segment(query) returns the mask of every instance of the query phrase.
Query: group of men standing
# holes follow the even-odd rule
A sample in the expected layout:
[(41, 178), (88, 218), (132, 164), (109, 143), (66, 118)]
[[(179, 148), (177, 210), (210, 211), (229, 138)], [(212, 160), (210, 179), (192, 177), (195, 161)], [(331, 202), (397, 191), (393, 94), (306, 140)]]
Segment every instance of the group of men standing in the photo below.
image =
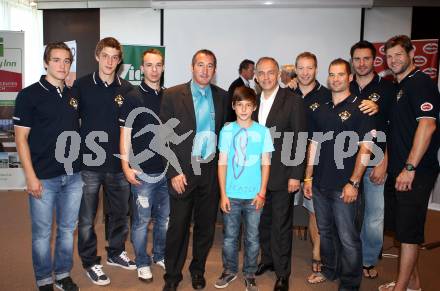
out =
[[(136, 89), (117, 76), (116, 71), (122, 60), (122, 48), (115, 38), (105, 38), (98, 43), (94, 54), (99, 65), (98, 71), (78, 79), (71, 89), (64, 85), (73, 58), (69, 48), (62, 43), (48, 44), (44, 54), (44, 63), (47, 73), (40, 81), (22, 90), (17, 98), (14, 119), (17, 147), (26, 177), (32, 224), (32, 253), (35, 276), (39, 290), (53, 290), (53, 285), (62, 290), (80, 290), (69, 275), (73, 264), (73, 232), (78, 220), (78, 251), (87, 275), (95, 285), (110, 284), (97, 255), (97, 237), (93, 228), (99, 201), (99, 188), (103, 187), (108, 219), (107, 264), (137, 271), (139, 280), (150, 282), (153, 278), (150, 267), (153, 262), (165, 270), (163, 290), (176, 290), (181, 280), (189, 243), (191, 221), (193, 225), (192, 259), (189, 268), (193, 289), (205, 289), (205, 263), (213, 242), (219, 202), (217, 137), (225, 122), (235, 120), (230, 97), (238, 86), (248, 86), (255, 73), (261, 91), (252, 119), (271, 129), (274, 148), (264, 205), (259, 224), (261, 258), (255, 276), (272, 270), (277, 275), (274, 290), (289, 290), (292, 247), (292, 224), (294, 197), (303, 184), (304, 202), (309, 212), (313, 243), (313, 272), (306, 280), (312, 284), (339, 279), (339, 290), (359, 290), (362, 276), (372, 278), (378, 275), (375, 269), (383, 243), (384, 212), (386, 227), (395, 230), (397, 239), (402, 243), (398, 280), (381, 286), (379, 290), (421, 290), (417, 266), (417, 247), (424, 239), (423, 231), (429, 197), (439, 170), (437, 159), (438, 138), (439, 94), (434, 83), (413, 64), (414, 49), (408, 36), (396, 36), (387, 41), (385, 48), (388, 65), (397, 79), (396, 85), (374, 73), (373, 64), (376, 52), (372, 43), (361, 41), (351, 48), (351, 64), (340, 58), (329, 63), (328, 90), (316, 80), (317, 57), (308, 51), (296, 57), (297, 83), (295, 88), (281, 88), (278, 81), (280, 70), (277, 60), (265, 56), (256, 63), (247, 59), (239, 66), (240, 77), (231, 86), (229, 93), (211, 83), (217, 68), (217, 59), (213, 52), (205, 49), (197, 51), (192, 58), (190, 82), (161, 91), (160, 82), (164, 68), (164, 56), (154, 48), (142, 54), (143, 81)], [(81, 139), (81, 155), (68, 171), (58, 157), (71, 154), (75, 132)], [(136, 258), (130, 261), (125, 250), (130, 208), (132, 217), (131, 238)], [(50, 248), (53, 209), (56, 209), (57, 235), (53, 261)], [(148, 222), (154, 218), (152, 258), (146, 252)], [(66, 132), (71, 133), (70, 145), (60, 153), (58, 137)], [(363, 201), (365, 210), (361, 230), (356, 215)], [(376, 162), (369, 164), (371, 152)]]

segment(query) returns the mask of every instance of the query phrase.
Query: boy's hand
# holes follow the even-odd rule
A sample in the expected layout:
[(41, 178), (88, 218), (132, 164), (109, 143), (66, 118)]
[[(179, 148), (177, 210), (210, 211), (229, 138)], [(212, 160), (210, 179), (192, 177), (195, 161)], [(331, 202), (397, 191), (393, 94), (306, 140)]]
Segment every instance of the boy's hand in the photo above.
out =
[(229, 198), (226, 196), (221, 196), (220, 203), (220, 207), (223, 212), (228, 213), (230, 212), (231, 208)]
[(303, 185), (303, 189), (304, 197), (308, 199), (312, 199), (313, 194), (312, 191), (312, 181), (305, 181)]
[(256, 197), (253, 200), (251, 204), (256, 206), (256, 210), (258, 210), (264, 207), (265, 201), (265, 194), (259, 193), (258, 193)]
[(128, 182), (133, 185), (141, 185), (141, 183), (137, 180), (136, 175), (137, 174), (139, 174), (139, 171), (136, 170), (131, 168), (123, 168), (123, 172)]

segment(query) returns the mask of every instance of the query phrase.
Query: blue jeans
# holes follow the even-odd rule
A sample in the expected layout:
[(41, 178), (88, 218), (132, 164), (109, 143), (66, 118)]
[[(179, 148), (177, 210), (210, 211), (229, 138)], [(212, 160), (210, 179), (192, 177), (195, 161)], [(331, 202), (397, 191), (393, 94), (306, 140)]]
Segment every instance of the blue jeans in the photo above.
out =
[(83, 266), (86, 269), (96, 264), (100, 264), (101, 259), (97, 254), (97, 237), (94, 228), (95, 219), (99, 202), (99, 190), (103, 185), (104, 198), (107, 203), (107, 210), (108, 220), (107, 224), (108, 230), (108, 239), (107, 256), (110, 258), (120, 255), (125, 249), (125, 243), (128, 232), (128, 217), (129, 209), (130, 187), (122, 172), (116, 173), (108, 173), (82, 170), (82, 177), (84, 182), (83, 193), (79, 215), (78, 230), (78, 252), (81, 258)]
[(320, 251), (323, 264), (322, 269), (322, 273), (326, 278), (331, 280), (340, 279), (340, 283), (339, 290), (358, 290), (362, 279), (362, 249), (360, 237), (356, 224), (356, 218), (358, 209), (359, 199), (356, 202), (348, 204), (344, 203), (341, 197), (341, 191), (313, 187), (313, 200), (320, 237)]
[[(160, 181), (153, 183), (148, 183), (147, 175), (143, 173), (138, 175), (138, 179), (142, 184), (137, 186), (131, 185), (131, 191), (133, 196), (132, 203), (132, 220), (131, 239), (135, 252), (135, 261), (138, 268), (151, 265), (151, 257), (147, 255), (147, 243), (148, 225), (152, 217), (154, 221), (153, 234), (153, 247), (152, 254), (155, 261), (163, 260), (165, 255), (165, 244), (169, 218), (170, 208), (170, 204), (167, 180), (164, 176)], [(150, 174), (149, 176), (158, 177), (158, 174), (154, 175)]]
[(252, 205), (252, 199), (239, 199), (229, 198), (231, 207), (230, 213), (223, 213), (224, 227), (224, 237), (222, 257), (224, 270), (230, 273), (237, 274), (238, 270), (238, 241), (241, 223), (241, 218), (243, 215), (244, 231), (244, 251), (243, 272), (246, 277), (253, 277), (257, 269), (257, 260), (259, 252), (259, 232), (258, 230), (262, 209), (256, 210), (255, 205)]
[(369, 176), (373, 169), (374, 168), (367, 168), (363, 178), (363, 193), (365, 209), (364, 210), (364, 216), (361, 234), (363, 261), (363, 266), (374, 266), (377, 264), (383, 243), (384, 213), (384, 185), (377, 185), (370, 181)]
[[(80, 173), (75, 173), (72, 175), (63, 175), (48, 179), (41, 179), (43, 190), (41, 198), (37, 199), (29, 194), (29, 199), (32, 230), (32, 258), (34, 271), (38, 287), (40, 286), (53, 283), (52, 273), (54, 273), (57, 281), (69, 276), (73, 265), (73, 233), (76, 227), (82, 194), (82, 188), (83, 184)], [(51, 242), (53, 215), (54, 207), (56, 212), (56, 225), (57, 225), (54, 257), (52, 260), (51, 251)]]

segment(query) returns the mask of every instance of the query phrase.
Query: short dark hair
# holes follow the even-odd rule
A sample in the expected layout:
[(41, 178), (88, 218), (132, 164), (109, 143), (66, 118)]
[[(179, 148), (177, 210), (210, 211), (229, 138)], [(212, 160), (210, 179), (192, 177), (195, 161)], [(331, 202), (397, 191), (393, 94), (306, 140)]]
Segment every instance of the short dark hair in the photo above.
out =
[(71, 64), (73, 61), (73, 54), (70, 48), (63, 42), (53, 42), (47, 44), (45, 50), (44, 49), (43, 59), (46, 64), (48, 64), (50, 60), (50, 55), (52, 50), (55, 49), (60, 49), (65, 50), (69, 53), (69, 57)]
[(143, 64), (143, 60), (146, 54), (153, 54), (158, 55), (160, 56), (162, 60), (162, 64), (164, 64), (164, 57), (160, 50), (153, 48), (151, 48), (143, 52), (141, 60), (141, 64)]
[(384, 46), (385, 48), (385, 52), (389, 49), (398, 45), (402, 46), (405, 50), (408, 53), (413, 50), (413, 46), (411, 40), (408, 36), (404, 35), (398, 35), (393, 37), (388, 40), (387, 41)]
[(258, 69), (259, 64), (264, 61), (269, 61), (273, 62), (276, 66), (279, 71), (280, 68), (278, 62), (273, 58), (272, 57), (268, 57), (266, 56), (267, 57), (262, 57), (257, 61), (256, 66)]
[(200, 50), (199, 50), (193, 55), (192, 60), (192, 66), (194, 67), (196, 60), (197, 56), (200, 54), (204, 54), (212, 57), (214, 61), (214, 66), (216, 69), (217, 65), (217, 60), (215, 54), (210, 50), (206, 49), (202, 49)]
[(368, 41), (364, 40), (362, 40), (353, 45), (350, 50), (350, 54), (351, 58), (353, 58), (354, 52), (357, 49), (370, 49), (374, 59), (376, 56), (376, 49), (372, 43)]
[(112, 37), (108, 37), (101, 39), (97, 44), (97, 45), (95, 49), (95, 55), (99, 57), (99, 55), (104, 48), (107, 47), (113, 48), (119, 51), (119, 57), (122, 61), (122, 47), (118, 40)]
[(254, 61), (247, 59), (246, 59), (242, 61), (239, 66), (239, 73), (240, 73), (244, 70), (248, 69), (250, 65), (255, 65)]
[(295, 65), (296, 67), (299, 60), (299, 59), (304, 58), (308, 58), (313, 60), (315, 64), (315, 68), (317, 68), (318, 62), (317, 64), (317, 59), (316, 55), (310, 52), (301, 52), (296, 58), (295, 63)]
[(351, 67), (348, 61), (345, 60), (341, 58), (337, 58), (332, 61), (329, 66), (329, 71), (330, 69), (330, 67), (336, 65), (343, 65), (346, 67), (346, 71), (350, 76), (351, 72)]
[(256, 107), (257, 103), (257, 99), (256, 94), (254, 90), (248, 87), (244, 86), (238, 86), (234, 91), (232, 99), (232, 104), (235, 104), (236, 102), (243, 101), (251, 101)]

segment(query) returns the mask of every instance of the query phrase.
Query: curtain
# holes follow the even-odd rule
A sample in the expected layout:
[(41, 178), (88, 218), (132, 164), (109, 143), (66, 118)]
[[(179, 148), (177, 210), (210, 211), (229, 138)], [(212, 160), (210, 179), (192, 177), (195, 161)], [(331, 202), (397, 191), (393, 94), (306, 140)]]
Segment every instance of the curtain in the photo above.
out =
[(25, 31), (24, 71), (24, 86), (27, 86), (39, 80), (40, 75), (44, 72), (43, 65), (43, 22), (42, 11), (37, 10), (36, 7), (31, 7), (28, 0), (0, 0), (0, 30), (19, 31)]

